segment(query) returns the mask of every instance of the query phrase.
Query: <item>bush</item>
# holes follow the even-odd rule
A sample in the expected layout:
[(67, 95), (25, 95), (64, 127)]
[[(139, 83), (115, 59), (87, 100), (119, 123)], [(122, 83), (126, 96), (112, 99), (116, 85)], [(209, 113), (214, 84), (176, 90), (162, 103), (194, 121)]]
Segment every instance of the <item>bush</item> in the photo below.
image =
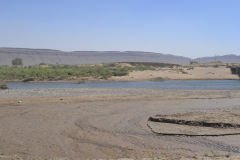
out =
[(188, 70), (193, 70), (195, 68), (191, 66), (186, 69)]
[(198, 62), (196, 61), (190, 61), (190, 63), (191, 65), (196, 64), (198, 64)]
[(27, 82), (34, 81), (34, 78), (27, 78), (23, 80), (23, 82)]
[(23, 64), (22, 59), (20, 58), (16, 58), (12, 60), (12, 65), (15, 66), (22, 66)]
[(48, 65), (46, 63), (42, 62), (38, 65), (40, 66), (45, 65)]

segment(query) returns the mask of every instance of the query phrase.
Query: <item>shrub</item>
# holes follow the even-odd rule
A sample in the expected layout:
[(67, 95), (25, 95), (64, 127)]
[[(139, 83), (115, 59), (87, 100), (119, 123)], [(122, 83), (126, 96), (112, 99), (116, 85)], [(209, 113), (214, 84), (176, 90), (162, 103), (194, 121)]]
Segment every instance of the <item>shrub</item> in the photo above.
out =
[(191, 66), (186, 69), (188, 70), (193, 70), (195, 68)]
[(16, 58), (12, 60), (12, 65), (15, 66), (22, 66), (23, 64), (22, 59), (20, 58)]
[(34, 81), (34, 78), (27, 78), (23, 80), (23, 82), (27, 82)]
[(48, 65), (46, 63), (42, 62), (38, 65), (42, 66), (40, 65)]
[(196, 61), (190, 61), (191, 66), (193, 64), (198, 64), (198, 62)]

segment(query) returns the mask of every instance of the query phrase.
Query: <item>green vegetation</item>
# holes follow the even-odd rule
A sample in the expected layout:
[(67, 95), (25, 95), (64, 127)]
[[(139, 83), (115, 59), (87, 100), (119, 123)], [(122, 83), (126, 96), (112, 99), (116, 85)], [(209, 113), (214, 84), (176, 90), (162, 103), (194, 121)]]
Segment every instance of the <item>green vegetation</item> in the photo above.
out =
[(221, 154), (212, 150), (211, 149), (210, 153), (205, 152), (203, 156), (206, 157), (218, 158), (217, 157), (220, 159), (222, 159), (220, 158), (224, 159), (224, 157), (229, 158), (231, 157), (231, 153)]
[(190, 65), (194, 64), (198, 64), (198, 62), (196, 61), (190, 61)]
[(95, 78), (106, 79), (112, 76), (123, 76), (127, 75), (132, 71), (136, 70), (140, 71), (145, 70), (155, 70), (155, 68), (150, 66), (133, 66), (133, 67), (109, 64), (106, 64), (102, 65), (87, 65), (83, 66), (71, 65), (52, 65), (41, 67), (43, 66), (35, 66), (15, 67), (11, 67), (3, 66), (5, 67), (0, 67), (0, 79), (5, 80), (23, 80), (27, 81), (38, 80), (62, 80), (76, 78), (91, 77)]
[(187, 70), (193, 70), (195, 68), (193, 66), (189, 66), (188, 68), (187, 66)]
[(12, 65), (15, 66), (22, 66), (23, 64), (22, 59), (20, 58), (16, 58), (12, 60)]
[[(187, 72), (182, 68), (176, 68), (170, 67), (168, 68), (176, 72), (184, 74), (188, 74), (188, 72)], [(187, 70), (189, 70), (188, 67)]]

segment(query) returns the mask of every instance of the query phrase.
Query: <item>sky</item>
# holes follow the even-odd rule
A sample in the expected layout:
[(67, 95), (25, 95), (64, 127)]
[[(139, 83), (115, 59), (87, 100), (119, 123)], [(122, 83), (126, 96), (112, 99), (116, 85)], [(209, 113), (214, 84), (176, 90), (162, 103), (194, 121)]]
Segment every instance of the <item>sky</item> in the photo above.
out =
[(0, 0), (0, 47), (40, 48), (56, 49), (67, 51), (79, 50), (104, 51), (143, 51), (156, 52), (184, 56), (194, 58), (198, 57), (231, 54), (240, 54), (240, 0)]

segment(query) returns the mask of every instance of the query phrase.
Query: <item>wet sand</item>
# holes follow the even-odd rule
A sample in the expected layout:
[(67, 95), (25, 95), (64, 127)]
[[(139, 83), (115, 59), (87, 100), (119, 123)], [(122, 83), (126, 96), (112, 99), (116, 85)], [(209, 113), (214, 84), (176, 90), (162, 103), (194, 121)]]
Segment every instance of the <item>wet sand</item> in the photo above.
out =
[(217, 158), (235, 157), (240, 155), (240, 135), (217, 137), (198, 137), (176, 136), (158, 136), (152, 133), (147, 126), (147, 121), (150, 116), (158, 114), (170, 114), (203, 111), (209, 111), (228, 108), (228, 109), (240, 107), (240, 90), (185, 90), (163, 89), (43, 89), (39, 90), (20, 90), (0, 91), (0, 159), (54, 159), (58, 158), (67, 159), (108, 159), (127, 158), (142, 159), (140, 158), (178, 159)]

